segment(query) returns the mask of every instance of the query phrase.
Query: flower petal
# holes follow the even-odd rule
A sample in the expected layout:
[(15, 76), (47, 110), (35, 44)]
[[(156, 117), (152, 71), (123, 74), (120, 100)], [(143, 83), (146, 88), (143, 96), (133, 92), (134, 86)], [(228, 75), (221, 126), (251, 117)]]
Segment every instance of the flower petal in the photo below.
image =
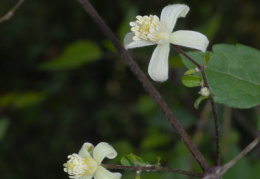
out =
[(93, 152), (93, 158), (98, 164), (102, 164), (101, 163), (105, 157), (110, 158), (108, 159), (112, 159), (116, 157), (117, 155), (117, 153), (113, 147), (107, 143), (103, 142), (102, 142), (98, 144), (95, 148)]
[(161, 13), (160, 21), (168, 27), (170, 31), (172, 31), (175, 25), (178, 18), (181, 17), (185, 17), (188, 12), (190, 9), (187, 5), (183, 4), (175, 4), (173, 5), (169, 5), (164, 8), (163, 9)]
[(150, 76), (154, 81), (158, 81), (162, 82), (167, 80), (168, 78), (168, 60), (169, 52), (170, 48), (168, 43), (166, 44), (158, 44), (154, 51), (151, 58), (148, 69), (148, 72)]
[(126, 35), (124, 39), (124, 46), (126, 49), (137, 48), (135, 47), (140, 47), (152, 45), (156, 44), (148, 41), (142, 40), (133, 40), (133, 37), (136, 35), (132, 32), (127, 34)]
[(122, 173), (113, 173), (104, 168), (105, 167), (99, 166), (94, 175), (94, 179), (120, 179), (122, 175), (120, 174)]
[(203, 52), (205, 52), (207, 47), (209, 43), (209, 41), (206, 36), (198, 32), (193, 31), (179, 30), (181, 31), (176, 31), (171, 34), (169, 38), (170, 43), (182, 46), (191, 48), (200, 50)]
[(79, 178), (82, 179), (92, 179), (94, 175), (94, 174), (90, 175), (85, 175)]
[(91, 156), (93, 152), (94, 146), (90, 143), (84, 143), (78, 154), (79, 156), (84, 157), (92, 158), (92, 156)]

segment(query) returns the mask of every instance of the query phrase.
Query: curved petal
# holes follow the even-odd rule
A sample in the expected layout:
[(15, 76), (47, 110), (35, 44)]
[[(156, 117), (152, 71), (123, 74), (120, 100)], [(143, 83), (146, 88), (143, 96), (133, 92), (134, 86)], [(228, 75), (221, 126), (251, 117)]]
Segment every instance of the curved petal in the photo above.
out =
[(200, 50), (203, 52), (205, 52), (207, 47), (209, 43), (209, 41), (206, 36), (198, 32), (193, 31), (179, 30), (181, 31), (176, 31), (171, 34), (169, 38), (170, 43), (182, 46), (191, 48)]
[(172, 31), (175, 25), (178, 18), (181, 17), (185, 17), (187, 13), (188, 13), (190, 9), (187, 5), (183, 4), (176, 4), (172, 5), (169, 5), (163, 8), (162, 12), (161, 13), (160, 21), (168, 27), (170, 31)]
[(127, 34), (126, 35), (124, 39), (124, 46), (127, 50), (128, 49), (140, 47), (152, 45), (156, 44), (148, 41), (142, 40), (133, 40), (133, 37), (136, 35), (132, 32)]
[(94, 174), (90, 175), (85, 175), (79, 178), (82, 179), (92, 179), (94, 175)]
[(94, 175), (94, 179), (120, 179), (122, 175), (120, 174), (122, 173), (113, 173), (104, 168), (105, 167), (99, 166)]
[(108, 159), (112, 159), (116, 157), (117, 155), (117, 153), (113, 147), (107, 143), (103, 142), (102, 142), (98, 144), (95, 148), (93, 152), (93, 158), (98, 164), (102, 164), (101, 163), (105, 157), (110, 158)]
[(169, 52), (170, 48), (168, 43), (166, 44), (158, 44), (154, 51), (151, 58), (148, 69), (148, 72), (151, 78), (155, 81), (157, 81), (162, 82), (167, 80), (168, 78), (168, 60)]
[(84, 157), (92, 158), (92, 156), (91, 156), (93, 152), (94, 146), (90, 143), (84, 143), (80, 150), (78, 154), (79, 156)]

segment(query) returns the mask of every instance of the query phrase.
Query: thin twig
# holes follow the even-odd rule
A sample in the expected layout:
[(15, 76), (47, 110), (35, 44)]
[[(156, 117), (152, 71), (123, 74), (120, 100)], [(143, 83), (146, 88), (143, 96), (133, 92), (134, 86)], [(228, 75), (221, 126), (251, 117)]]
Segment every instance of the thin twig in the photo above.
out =
[(188, 135), (182, 127), (179, 122), (173, 114), (171, 110), (170, 110), (168, 106), (162, 98), (159, 93), (148, 79), (144, 73), (139, 67), (136, 62), (132, 59), (128, 52), (125, 49), (120, 43), (116, 37), (91, 5), (88, 0), (78, 0), (83, 7), (86, 11), (92, 18), (100, 28), (102, 31), (112, 43), (126, 63), (130, 68), (137, 78), (143, 85), (144, 89), (147, 91), (163, 112), (174, 128), (198, 162), (204, 171), (208, 170), (211, 168), (210, 164), (206, 161), (204, 157), (193, 143)]
[(14, 13), (20, 6), (24, 1), (25, 0), (19, 0), (12, 9), (9, 10), (5, 15), (0, 18), (0, 23), (4, 21), (9, 20), (14, 14)]
[(216, 110), (216, 105), (214, 101), (212, 96), (209, 97), (209, 98), (212, 108), (212, 110), (214, 118), (215, 130), (216, 146), (216, 166), (220, 166), (221, 165), (220, 154), (221, 154), (220, 149), (220, 134), (219, 123)]
[(164, 171), (176, 173), (185, 175), (190, 176), (201, 178), (204, 177), (204, 174), (200, 173), (190, 172), (168, 167), (163, 167), (155, 165), (145, 166), (125, 166), (121, 165), (107, 164), (102, 164), (102, 166), (108, 169), (121, 169), (128, 170), (145, 171), (154, 171), (152, 172), (159, 171)]
[(179, 46), (172, 44), (170, 45), (173, 46), (176, 50), (190, 61), (200, 70), (202, 70), (202, 67), (204, 66), (202, 66), (198, 63), (192, 58), (182, 50)]
[[(220, 166), (221, 162), (220, 161), (220, 140), (219, 123), (216, 109), (216, 105), (213, 99), (212, 94), (209, 98), (209, 100), (211, 104), (214, 120), (215, 126), (215, 130), (216, 148), (216, 166)], [(173, 44), (171, 44), (176, 50), (190, 61), (200, 70), (203, 80), (204, 86), (210, 89), (205, 72), (205, 68), (207, 68), (203, 65), (201, 65), (198, 63), (186, 53), (178, 46)]]
[(223, 166), (221, 167), (220, 172), (222, 175), (230, 168), (235, 164), (244, 156), (256, 146), (260, 141), (260, 137), (257, 138), (252, 142), (240, 153), (234, 158)]

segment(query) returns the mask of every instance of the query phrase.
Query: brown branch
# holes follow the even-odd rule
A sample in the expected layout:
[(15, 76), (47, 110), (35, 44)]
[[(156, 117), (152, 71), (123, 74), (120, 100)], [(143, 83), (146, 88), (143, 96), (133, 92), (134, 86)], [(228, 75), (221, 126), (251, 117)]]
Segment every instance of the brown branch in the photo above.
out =
[(120, 43), (116, 37), (95, 10), (89, 2), (88, 0), (78, 0), (83, 7), (86, 11), (92, 18), (102, 31), (112, 43), (126, 63), (132, 71), (136, 76), (138, 80), (142, 83), (144, 88), (150, 95), (157, 104), (162, 111), (175, 129), (186, 145), (198, 162), (204, 171), (208, 170), (211, 168), (210, 164), (206, 161), (204, 157), (193, 143), (188, 135), (182, 127), (179, 122), (176, 118), (171, 111), (168, 106), (162, 98), (159, 93), (148, 79), (144, 73), (139, 67), (136, 62), (132, 59), (128, 52), (125, 49)]
[(24, 1), (25, 0), (19, 0), (12, 9), (9, 10), (5, 15), (0, 18), (0, 23), (4, 21), (8, 20), (13, 16), (15, 12), (20, 6)]
[(220, 166), (221, 165), (221, 161), (220, 156), (221, 155), (220, 148), (220, 134), (219, 123), (216, 110), (216, 105), (214, 101), (212, 96), (211, 95), (209, 99), (212, 107), (213, 116), (214, 116), (215, 131), (216, 147), (216, 166)]
[(159, 171), (164, 171), (176, 173), (184, 175), (196, 177), (200, 178), (204, 177), (204, 174), (200, 173), (190, 172), (168, 167), (163, 167), (155, 165), (145, 166), (125, 166), (121, 165), (107, 164), (102, 164), (102, 166), (108, 169), (119, 169), (128, 170), (145, 171), (154, 171), (152, 172)]
[(220, 172), (222, 175), (235, 164), (244, 156), (256, 146), (260, 141), (260, 137), (257, 138), (252, 142), (240, 153), (234, 158), (223, 166), (222, 168), (221, 166)]
[[(212, 94), (209, 98), (209, 99), (212, 109), (214, 120), (215, 126), (215, 130), (216, 148), (216, 166), (220, 166), (221, 162), (220, 161), (220, 135), (219, 123), (216, 109), (216, 105), (213, 99)], [(207, 68), (203, 65), (201, 65), (198, 63), (186, 53), (178, 46), (173, 44), (171, 44), (176, 50), (190, 61), (200, 70), (203, 80), (204, 86), (210, 89), (205, 72), (205, 68)]]

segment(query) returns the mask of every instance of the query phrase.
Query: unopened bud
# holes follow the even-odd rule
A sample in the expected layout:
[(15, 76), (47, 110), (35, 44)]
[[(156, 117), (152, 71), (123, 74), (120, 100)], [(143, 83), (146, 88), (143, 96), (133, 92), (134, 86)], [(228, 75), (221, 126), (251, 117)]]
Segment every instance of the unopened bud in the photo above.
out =
[(210, 91), (207, 87), (203, 87), (202, 89), (201, 87), (200, 93), (203, 97), (204, 96), (208, 97), (209, 96), (211, 92)]

